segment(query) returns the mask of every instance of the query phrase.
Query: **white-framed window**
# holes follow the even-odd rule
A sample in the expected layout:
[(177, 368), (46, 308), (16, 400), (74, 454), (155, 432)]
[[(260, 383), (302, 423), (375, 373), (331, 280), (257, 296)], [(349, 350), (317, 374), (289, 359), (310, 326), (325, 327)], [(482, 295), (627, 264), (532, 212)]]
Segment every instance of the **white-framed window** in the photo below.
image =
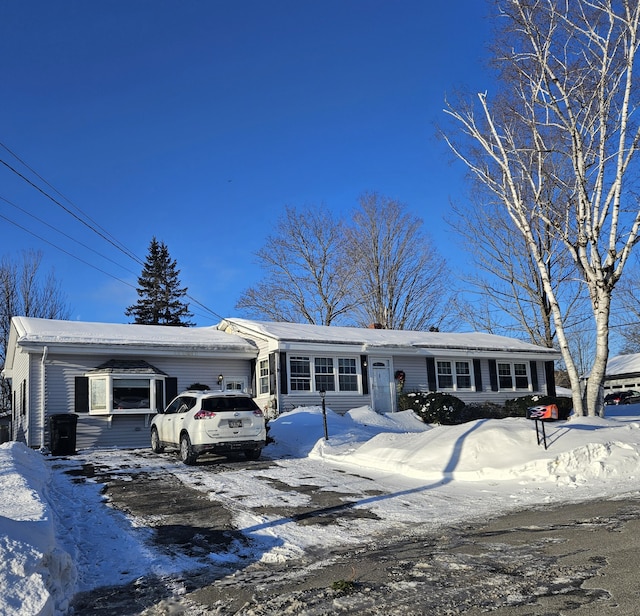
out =
[(437, 385), (439, 390), (472, 390), (472, 369), (470, 361), (462, 360), (458, 361), (446, 360), (438, 360), (436, 363), (437, 379), (438, 383)]
[(164, 407), (165, 403), (165, 390), (164, 375), (142, 375), (138, 376), (133, 374), (102, 374), (100, 375), (89, 375), (89, 414), (96, 414), (153, 412)]
[(335, 391), (336, 389), (333, 358), (329, 357), (316, 357), (314, 360), (315, 391)]
[(338, 373), (339, 391), (347, 391), (358, 392), (358, 379), (356, 358), (338, 358)]
[(290, 372), (290, 391), (311, 391), (311, 379), (310, 358), (305, 356), (291, 356), (289, 360)]
[(527, 362), (498, 362), (497, 366), (499, 386), (500, 390), (530, 390), (529, 368)]
[(305, 391), (310, 392), (318, 392), (322, 391), (331, 392), (359, 392), (359, 378), (357, 358), (353, 357), (311, 356), (289, 356), (289, 373), (290, 391), (295, 392)]
[(246, 379), (243, 377), (224, 377), (224, 389), (227, 391), (242, 392), (246, 392)]
[(264, 359), (259, 361), (259, 380), (258, 384), (259, 394), (269, 394), (269, 363), (268, 359)]

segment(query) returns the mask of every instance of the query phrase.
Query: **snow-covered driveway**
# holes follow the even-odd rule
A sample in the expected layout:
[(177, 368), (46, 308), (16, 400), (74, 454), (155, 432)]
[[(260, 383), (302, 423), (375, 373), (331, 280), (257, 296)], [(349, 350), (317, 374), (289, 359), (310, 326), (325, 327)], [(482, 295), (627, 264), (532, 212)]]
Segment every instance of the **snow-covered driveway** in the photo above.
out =
[[(3, 506), (10, 541), (2, 546), (5, 605), (19, 605), (11, 614), (63, 614), (75, 592), (77, 613), (82, 614), (82, 598), (93, 600), (100, 588), (129, 588), (123, 595), (134, 602), (147, 593), (139, 606), (159, 605), (204, 588), (220, 588), (228, 578), (235, 591), (240, 577), (262, 575), (262, 568), (286, 566), (287, 575), (303, 582), (312, 567), (329, 570), (329, 560), (379, 549), (398, 537), (409, 542), (498, 515), (535, 506), (620, 497), (635, 499), (640, 491), (640, 424), (631, 407), (612, 419), (580, 418), (548, 425), (549, 449), (537, 445), (533, 422), (522, 419), (489, 420), (448, 427), (424, 426), (410, 412), (381, 417), (362, 407), (342, 417), (329, 412), (329, 441), (323, 439), (321, 409), (314, 407), (286, 413), (271, 424), (275, 443), (266, 449), (262, 460), (254, 463), (203, 458), (195, 467), (182, 466), (172, 454), (154, 455), (148, 450), (90, 450), (68, 458), (43, 457), (46, 469), (36, 452), (21, 451), (17, 444), (10, 444), (7, 479), (26, 472), (24, 485), (35, 494), (42, 489), (38, 509), (11, 509), (10, 501)], [(30, 529), (46, 521), (54, 522), (55, 542), (34, 543)], [(37, 575), (15, 577), (20, 569), (32, 562)], [(52, 605), (50, 612), (25, 606)], [(99, 614), (95, 602), (86, 613)], [(64, 564), (64, 570), (50, 569), (54, 563)]]

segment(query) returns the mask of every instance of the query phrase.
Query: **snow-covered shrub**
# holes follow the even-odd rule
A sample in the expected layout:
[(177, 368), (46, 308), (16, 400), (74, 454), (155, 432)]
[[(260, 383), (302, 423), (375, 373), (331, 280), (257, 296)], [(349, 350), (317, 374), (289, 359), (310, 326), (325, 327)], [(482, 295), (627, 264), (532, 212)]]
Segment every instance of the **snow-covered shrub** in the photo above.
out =
[(399, 396), (399, 406), (400, 410), (413, 410), (425, 423), (434, 424), (451, 425), (463, 423), (463, 413), (465, 406), (464, 402), (453, 395), (439, 392), (410, 392)]
[(509, 416), (504, 406), (487, 401), (487, 402), (466, 405), (463, 412), (463, 418), (465, 422), (480, 419), (500, 419)]

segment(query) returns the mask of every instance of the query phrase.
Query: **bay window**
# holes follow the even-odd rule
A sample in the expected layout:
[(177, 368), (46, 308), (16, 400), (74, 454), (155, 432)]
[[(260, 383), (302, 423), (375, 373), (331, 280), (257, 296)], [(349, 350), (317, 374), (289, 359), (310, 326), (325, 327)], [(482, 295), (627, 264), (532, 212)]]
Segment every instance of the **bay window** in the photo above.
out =
[(165, 407), (165, 389), (164, 376), (154, 375), (143, 375), (139, 377), (128, 375), (100, 374), (102, 375), (89, 375), (89, 414), (97, 414), (153, 412)]

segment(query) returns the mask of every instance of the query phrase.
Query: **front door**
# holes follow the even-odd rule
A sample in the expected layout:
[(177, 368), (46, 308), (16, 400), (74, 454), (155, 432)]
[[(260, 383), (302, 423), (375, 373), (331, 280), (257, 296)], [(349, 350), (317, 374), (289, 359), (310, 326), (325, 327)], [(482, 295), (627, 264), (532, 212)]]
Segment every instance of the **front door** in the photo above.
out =
[(382, 414), (394, 411), (395, 391), (395, 384), (391, 372), (391, 363), (389, 358), (370, 358), (372, 386), (372, 405), (374, 410), (378, 413)]

